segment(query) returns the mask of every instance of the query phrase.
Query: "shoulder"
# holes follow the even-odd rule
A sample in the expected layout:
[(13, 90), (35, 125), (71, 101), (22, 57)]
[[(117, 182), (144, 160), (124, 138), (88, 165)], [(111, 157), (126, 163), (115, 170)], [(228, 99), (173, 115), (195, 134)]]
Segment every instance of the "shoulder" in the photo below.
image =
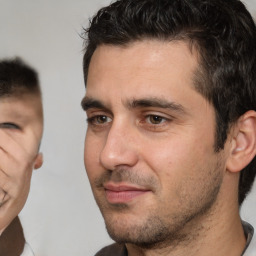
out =
[(127, 256), (127, 253), (125, 245), (121, 244), (119, 244), (115, 243), (115, 244), (110, 245), (106, 247), (105, 247), (98, 252), (95, 256), (114, 256), (112, 255), (119, 256)]

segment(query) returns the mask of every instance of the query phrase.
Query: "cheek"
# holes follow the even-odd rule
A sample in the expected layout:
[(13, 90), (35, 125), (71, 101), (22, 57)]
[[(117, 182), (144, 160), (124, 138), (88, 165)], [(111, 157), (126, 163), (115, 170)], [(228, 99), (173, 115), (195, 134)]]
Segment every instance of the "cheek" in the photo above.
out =
[(87, 134), (85, 138), (84, 149), (84, 164), (86, 169), (87, 175), (88, 173), (89, 180), (93, 179), (97, 174), (100, 169), (100, 167), (99, 156), (101, 151), (101, 147), (99, 141), (94, 137)]
[(94, 158), (96, 154), (92, 154), (93, 150), (94, 150), (94, 146), (90, 143), (90, 138), (89, 140), (87, 135), (85, 138), (84, 147), (84, 163), (87, 173), (90, 169), (90, 167), (92, 164), (94, 162), (92, 158)]
[(155, 174), (158, 178), (163, 190), (179, 188), (183, 181), (188, 179), (192, 179), (201, 174), (200, 173), (208, 161), (212, 161), (211, 158), (213, 155), (213, 149), (211, 145), (198, 146), (201, 144), (197, 141), (193, 140), (188, 140), (187, 138), (183, 140), (180, 139), (178, 140), (173, 139), (173, 140), (158, 146), (154, 145), (146, 147), (148, 150), (144, 152), (144, 159), (147, 159), (147, 164), (150, 168)]

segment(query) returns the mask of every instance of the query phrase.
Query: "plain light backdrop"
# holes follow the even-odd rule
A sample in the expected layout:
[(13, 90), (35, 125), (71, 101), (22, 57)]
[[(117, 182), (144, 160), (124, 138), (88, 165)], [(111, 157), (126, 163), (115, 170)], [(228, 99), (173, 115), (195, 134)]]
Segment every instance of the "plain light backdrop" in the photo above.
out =
[[(111, 1), (103, 0), (0, 0), (0, 58), (20, 56), (29, 64), (36, 68), (39, 73), (43, 95), (45, 120), (44, 133), (41, 150), (44, 154), (44, 164), (42, 168), (34, 172), (29, 197), (25, 207), (20, 215), (27, 240), (38, 256), (87, 256), (94, 255), (97, 250), (111, 242), (105, 230), (104, 222), (94, 201), (83, 164), (83, 146), (86, 127), (86, 117), (80, 106), (81, 100), (85, 93), (82, 70), (83, 41), (80, 36), (83, 26), (88, 26), (88, 19), (101, 7), (106, 5)], [(242, 217), (256, 226), (256, 184), (242, 209)], [(256, 0), (244, 1), (255, 17), (256, 15)]]

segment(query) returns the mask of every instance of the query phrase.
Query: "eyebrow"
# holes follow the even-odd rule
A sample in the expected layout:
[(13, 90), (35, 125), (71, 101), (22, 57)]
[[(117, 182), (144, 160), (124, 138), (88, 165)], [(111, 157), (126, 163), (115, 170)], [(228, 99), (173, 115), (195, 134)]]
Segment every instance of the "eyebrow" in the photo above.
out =
[(93, 108), (103, 109), (107, 109), (107, 107), (100, 101), (87, 96), (83, 98), (81, 102), (81, 105), (84, 111), (88, 111), (86, 110)]
[(172, 111), (178, 112), (182, 114), (188, 113), (187, 112), (184, 107), (180, 104), (160, 98), (156, 98), (154, 97), (152, 98), (136, 99), (130, 100), (126, 102), (127, 107), (131, 109), (136, 108), (141, 108), (146, 107), (144, 108), (153, 107), (165, 109), (168, 109)]
[[(128, 100), (125, 102), (125, 106), (129, 109), (144, 108), (155, 107), (157, 108), (168, 109), (172, 111), (178, 112), (181, 114), (186, 114), (187, 112), (185, 108), (180, 104), (173, 102), (165, 100), (165, 99), (153, 97), (154, 98), (149, 97), (151, 98), (136, 99)], [(104, 109), (109, 109), (100, 101), (87, 96), (82, 99), (81, 105), (84, 111), (85, 111), (91, 108)]]

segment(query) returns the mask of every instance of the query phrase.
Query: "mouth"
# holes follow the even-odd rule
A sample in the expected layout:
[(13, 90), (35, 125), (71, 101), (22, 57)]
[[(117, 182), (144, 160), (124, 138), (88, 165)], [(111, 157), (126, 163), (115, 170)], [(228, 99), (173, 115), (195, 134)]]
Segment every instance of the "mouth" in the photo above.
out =
[(109, 183), (104, 185), (105, 192), (106, 198), (109, 203), (114, 204), (127, 203), (145, 194), (151, 191), (148, 189), (126, 184), (111, 184)]

